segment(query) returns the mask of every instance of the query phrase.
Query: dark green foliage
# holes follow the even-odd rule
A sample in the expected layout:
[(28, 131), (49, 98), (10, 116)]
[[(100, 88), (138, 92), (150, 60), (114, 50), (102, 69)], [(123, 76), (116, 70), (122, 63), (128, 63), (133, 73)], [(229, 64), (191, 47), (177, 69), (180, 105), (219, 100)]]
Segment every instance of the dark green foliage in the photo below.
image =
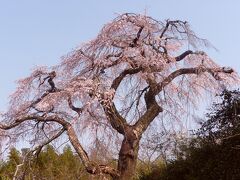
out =
[(239, 164), (240, 160), (240, 150), (232, 148), (232, 147), (225, 144), (219, 145), (215, 144), (204, 144), (197, 148), (195, 147), (189, 147), (189, 153), (186, 159), (179, 159), (169, 164), (166, 169), (164, 173), (165, 177), (161, 179), (176, 179), (189, 180), (193, 179), (196, 180), (202, 180), (206, 179), (211, 180), (230, 179), (228, 180), (236, 179), (240, 179), (240, 168)]
[(240, 131), (240, 91), (229, 91), (225, 90), (222, 94), (219, 95), (222, 100), (220, 103), (214, 103), (212, 110), (211, 109), (212, 112), (207, 114), (208, 119), (209, 120), (202, 124), (202, 126), (197, 134), (201, 137), (204, 137), (205, 140), (211, 141), (215, 141), (219, 139), (229, 139), (229, 137), (237, 135)]
[(11, 148), (6, 162), (2, 162), (0, 166), (0, 179), (13, 179), (15, 170), (17, 165), (21, 163), (22, 160), (21, 159), (20, 152), (16, 150), (18, 149), (12, 148)]
[[(25, 166), (21, 166), (20, 172), (18, 174), (18, 178), (20, 176), (26, 180), (36, 179), (37, 180), (48, 179), (52, 179), (52, 180), (56, 179), (60, 180), (89, 179), (89, 175), (86, 173), (84, 168), (78, 156), (74, 155), (70, 147), (68, 146), (65, 147), (62, 154), (58, 155), (52, 146), (48, 145), (39, 155), (38, 157), (30, 158)], [(0, 180), (11, 179), (13, 178), (14, 173), (16, 169), (16, 165), (21, 164), (23, 158), (17, 150), (13, 148), (9, 153), (7, 161), (1, 163), (0, 172)]]
[(138, 179), (145, 180), (150, 180), (148, 179), (155, 180), (159, 179), (159, 178), (165, 171), (166, 166), (165, 161), (160, 159), (161, 160), (159, 160), (153, 164), (154, 163), (148, 164), (147, 164), (140, 162), (139, 161), (137, 170), (138, 174)]

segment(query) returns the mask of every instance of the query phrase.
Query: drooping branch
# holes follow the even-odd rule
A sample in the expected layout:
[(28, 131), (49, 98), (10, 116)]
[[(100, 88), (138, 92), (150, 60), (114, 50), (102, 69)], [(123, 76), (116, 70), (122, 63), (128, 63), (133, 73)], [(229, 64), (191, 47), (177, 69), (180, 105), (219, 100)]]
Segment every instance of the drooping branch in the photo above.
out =
[(112, 177), (116, 177), (119, 176), (119, 172), (113, 168), (110, 167), (106, 165), (99, 165), (94, 162), (90, 161), (88, 156), (86, 152), (83, 148), (79, 141), (75, 132), (71, 124), (63, 119), (59, 117), (56, 115), (52, 115), (44, 117), (33, 114), (34, 115), (29, 115), (25, 117), (18, 119), (17, 119), (12, 123), (8, 125), (0, 124), (0, 129), (7, 130), (11, 129), (17, 126), (26, 121), (50, 122), (55, 122), (63, 126), (62, 130), (60, 131), (46, 142), (36, 148), (37, 154), (41, 150), (43, 146), (49, 143), (60, 136), (65, 131), (67, 131), (67, 134), (71, 143), (78, 154), (81, 160), (87, 171), (88, 172), (92, 174), (99, 174), (103, 173), (111, 175)]
[(216, 80), (220, 80), (217, 74), (218, 73), (228, 73), (228, 74), (233, 72), (233, 69), (225, 67), (221, 68), (212, 68), (200, 67), (196, 67), (194, 68), (185, 68), (179, 69), (173, 72), (168, 76), (161, 82), (157, 85), (155, 87), (153, 90), (153, 93), (156, 95), (160, 93), (163, 89), (166, 86), (170, 83), (177, 77), (181, 75), (188, 74), (197, 74), (207, 72), (211, 74)]
[(7, 130), (14, 128), (22, 123), (26, 121), (30, 121), (45, 122), (55, 122), (59, 124), (60, 124), (65, 127), (68, 123), (68, 122), (61, 118), (55, 115), (51, 115), (46, 117), (37, 115), (38, 114), (33, 114), (20, 118), (19, 118), (15, 120), (10, 124), (2, 124), (1, 122), (0, 127), (0, 129)]
[(62, 135), (66, 130), (65, 128), (62, 128), (58, 133), (54, 135), (46, 141), (40, 145), (36, 147), (33, 151), (36, 151), (36, 156), (38, 156), (41, 151), (43, 147), (49, 144), (56, 139)]

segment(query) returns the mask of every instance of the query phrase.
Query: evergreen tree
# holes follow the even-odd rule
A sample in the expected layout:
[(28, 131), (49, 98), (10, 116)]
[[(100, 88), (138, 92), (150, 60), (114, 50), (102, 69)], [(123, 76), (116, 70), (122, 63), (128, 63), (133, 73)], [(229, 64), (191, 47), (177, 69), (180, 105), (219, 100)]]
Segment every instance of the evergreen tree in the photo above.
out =
[(220, 103), (214, 103), (212, 110), (212, 112), (207, 114), (208, 120), (204, 123), (203, 124), (198, 133), (199, 136), (203, 137), (208, 140), (213, 141), (220, 143), (221, 140), (228, 141), (232, 138), (236, 138), (235, 137), (239, 139), (240, 135), (240, 91), (234, 90), (236, 91), (229, 91), (225, 90), (218, 96), (222, 99)]
[[(91, 176), (85, 170), (78, 156), (74, 154), (70, 146), (64, 147), (63, 152), (59, 155), (53, 147), (54, 146), (47, 145), (43, 150), (38, 156), (28, 156), (25, 164), (20, 167), (16, 177), (25, 180), (30, 180), (34, 179), (37, 180), (48, 179), (55, 180), (53, 179), (62, 180), (76, 180), (80, 179), (83, 180), (87, 180), (91, 178)], [(13, 147), (9, 152), (7, 160), (0, 163), (0, 180), (8, 180), (13, 179), (16, 168), (17, 165), (21, 164), (26, 154), (28, 153), (29, 149), (22, 149), (22, 154)]]
[(6, 162), (1, 163), (0, 174), (0, 178), (3, 179), (13, 179), (14, 175), (14, 174), (16, 170), (17, 165), (21, 164), (21, 156), (19, 151), (15, 148), (11, 148), (9, 152), (8, 157)]

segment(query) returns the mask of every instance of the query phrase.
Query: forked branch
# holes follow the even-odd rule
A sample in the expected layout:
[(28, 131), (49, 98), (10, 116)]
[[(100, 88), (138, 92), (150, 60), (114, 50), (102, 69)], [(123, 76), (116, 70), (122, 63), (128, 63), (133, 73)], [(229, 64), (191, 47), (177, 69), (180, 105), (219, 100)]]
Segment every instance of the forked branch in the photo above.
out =
[(186, 21), (182, 21), (178, 20), (172, 21), (167, 20), (167, 22), (164, 28), (163, 29), (161, 35), (160, 33), (160, 38), (162, 38), (170, 27), (173, 26), (176, 28), (179, 26), (177, 25), (185, 25), (188, 23)]
[(145, 94), (145, 98), (147, 109), (147, 110), (139, 120), (135, 123), (134, 127), (139, 136), (140, 135), (146, 130), (149, 125), (159, 113), (163, 111), (163, 110), (157, 103), (155, 99), (155, 96), (160, 93), (163, 89), (177, 77), (181, 75), (188, 74), (197, 74), (201, 73), (206, 72), (210, 73), (216, 80), (220, 80), (218, 76), (217, 77), (217, 73), (232, 73), (234, 69), (224, 67), (222, 68), (214, 68), (216, 69), (210, 68), (201, 67), (198, 67), (194, 68), (185, 68), (179, 69), (173, 72), (162, 81), (161, 83), (157, 84), (156, 83), (152, 84), (151, 85), (149, 91)]

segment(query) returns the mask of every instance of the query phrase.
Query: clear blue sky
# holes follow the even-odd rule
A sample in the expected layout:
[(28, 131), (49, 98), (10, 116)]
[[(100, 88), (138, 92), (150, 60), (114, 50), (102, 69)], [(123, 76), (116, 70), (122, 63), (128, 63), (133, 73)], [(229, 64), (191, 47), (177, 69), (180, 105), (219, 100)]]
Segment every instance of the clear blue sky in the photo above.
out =
[(14, 91), (15, 85), (14, 81), (29, 74), (31, 69), (36, 65), (53, 65), (58, 63), (62, 55), (64, 55), (82, 42), (89, 40), (95, 37), (102, 26), (115, 17), (117, 13), (131, 12), (142, 13), (146, 11), (148, 15), (160, 20), (169, 19), (176, 19), (187, 20), (195, 31), (200, 37), (206, 38), (220, 51), (207, 50), (211, 57), (221, 64), (234, 67), (240, 73), (240, 62), (239, 58), (240, 48), (240, 1), (236, 0), (152, 0), (74, 0), (41, 0), (37, 1), (29, 0), (0, 0), (0, 110), (6, 109), (7, 101), (8, 96)]

